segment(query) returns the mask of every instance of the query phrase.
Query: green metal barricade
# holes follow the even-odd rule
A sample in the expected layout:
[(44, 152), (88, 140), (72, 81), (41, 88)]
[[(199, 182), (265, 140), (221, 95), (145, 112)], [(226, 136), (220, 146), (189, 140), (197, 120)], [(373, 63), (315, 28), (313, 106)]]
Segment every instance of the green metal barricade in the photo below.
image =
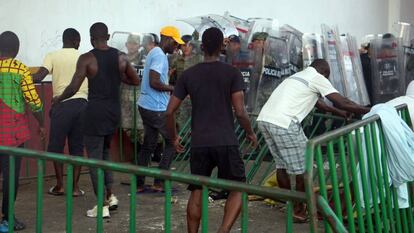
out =
[[(308, 142), (306, 154), (306, 169), (305, 180), (308, 203), (312, 226), (316, 227), (318, 223), (318, 208), (317, 197), (323, 199), (335, 210), (335, 214), (350, 232), (370, 233), (385, 232), (405, 233), (414, 232), (412, 184), (408, 184), (410, 193), (409, 208), (399, 209), (396, 189), (390, 185), (387, 167), (388, 148), (386, 148), (380, 120), (377, 115), (363, 120), (359, 121), (317, 137)], [(398, 110), (402, 118), (410, 125), (408, 110), (405, 106), (398, 106)], [(325, 232), (332, 232), (332, 225), (329, 218), (322, 218)]]
[[(66, 233), (72, 233), (72, 221), (73, 199), (72, 195), (73, 175), (73, 166), (92, 167), (98, 168), (98, 192), (97, 196), (98, 214), (96, 226), (96, 232), (100, 233), (104, 231), (103, 227), (102, 208), (104, 197), (104, 170), (111, 170), (115, 172), (125, 173), (129, 174), (131, 182), (130, 192), (135, 194), (137, 189), (136, 184), (136, 175), (142, 175), (162, 179), (164, 180), (165, 195), (164, 216), (164, 226), (165, 232), (171, 232), (171, 214), (172, 182), (177, 182), (187, 184), (202, 185), (202, 206), (201, 233), (208, 233), (208, 188), (215, 188), (242, 192), (243, 202), (241, 220), (241, 232), (247, 232), (248, 226), (248, 205), (247, 194), (252, 194), (270, 198), (288, 201), (291, 203), (294, 201), (306, 201), (305, 193), (279, 189), (262, 187), (243, 183), (173, 172), (151, 168), (141, 167), (128, 164), (117, 163), (51, 153), (35, 151), (17, 148), (4, 147), (0, 146), (0, 153), (2, 153), (10, 155), (10, 168), (13, 168), (16, 156), (33, 159), (37, 159), (37, 189), (36, 230), (37, 233), (42, 232), (43, 189), (44, 168), (46, 161), (58, 162), (67, 165), (66, 200)], [(317, 199), (321, 207), (321, 211), (322, 215), (331, 220), (331, 227), (338, 232), (347, 232), (343, 225), (323, 198)], [(130, 213), (129, 232), (136, 232), (136, 195), (130, 195)], [(9, 232), (13, 232), (14, 220), (14, 199), (10, 198), (9, 207)], [(292, 225), (292, 204), (289, 204), (288, 213), (288, 220), (286, 224), (286, 232), (293, 232)], [(10, 196), (14, 196), (14, 170), (10, 169)], [(317, 231), (314, 227), (313, 232)]]
[[(245, 163), (246, 171), (246, 178), (248, 183), (261, 185), (265, 179), (271, 172), (275, 170), (275, 166), (274, 161), (270, 154), (268, 147), (263, 137), (257, 127), (257, 123), (256, 121), (257, 115), (251, 115), (250, 117), (252, 126), (258, 137), (258, 147), (254, 149), (250, 147), (249, 143), (245, 138), (245, 132), (238, 123), (236, 119), (235, 123), (235, 131), (240, 145), (240, 149)], [(303, 125), (304, 131), (308, 138), (312, 138), (316, 136), (327, 132), (336, 128), (342, 127), (346, 124), (346, 120), (342, 118), (326, 114), (316, 113), (318, 112), (313, 112), (304, 120)], [(177, 155), (172, 166), (179, 172), (189, 173), (189, 164), (188, 160), (190, 155), (191, 131), (191, 120), (190, 118), (183, 128), (180, 133), (185, 149), (183, 153)]]

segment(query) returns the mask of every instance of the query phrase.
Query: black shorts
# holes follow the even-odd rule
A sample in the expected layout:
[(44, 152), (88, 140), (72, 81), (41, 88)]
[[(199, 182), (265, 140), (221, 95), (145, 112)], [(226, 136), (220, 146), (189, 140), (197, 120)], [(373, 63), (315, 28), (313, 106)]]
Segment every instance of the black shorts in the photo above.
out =
[[(191, 174), (197, 175), (206, 176), (210, 177), (214, 168), (217, 167), (218, 169), (218, 178), (229, 180), (244, 182), (246, 181), (245, 172), (244, 162), (241, 158), (240, 152), (238, 146), (218, 146), (216, 147), (197, 147), (191, 149), (190, 164), (191, 170)], [(193, 185), (189, 185), (188, 190), (192, 191), (198, 189), (202, 189), (202, 186)]]
[(67, 138), (68, 144), (69, 154), (74, 155), (83, 156), (84, 148), (83, 140), (82, 123), (82, 118), (81, 116), (87, 104), (87, 100), (80, 98), (70, 99), (55, 105), (51, 108), (50, 113), (50, 132), (49, 137), (48, 152), (63, 153), (65, 144)]

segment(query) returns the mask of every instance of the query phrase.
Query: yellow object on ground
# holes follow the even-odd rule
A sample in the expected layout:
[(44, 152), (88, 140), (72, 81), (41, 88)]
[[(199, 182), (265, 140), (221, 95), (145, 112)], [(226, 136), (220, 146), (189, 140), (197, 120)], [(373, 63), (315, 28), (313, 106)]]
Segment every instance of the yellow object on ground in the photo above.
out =
[[(269, 187), (279, 187), (277, 180), (276, 171), (276, 170), (272, 172), (265, 178), (265, 179), (262, 185), (262, 186)], [(276, 205), (278, 202), (274, 200), (268, 198), (264, 200), (265, 203), (269, 205)]]

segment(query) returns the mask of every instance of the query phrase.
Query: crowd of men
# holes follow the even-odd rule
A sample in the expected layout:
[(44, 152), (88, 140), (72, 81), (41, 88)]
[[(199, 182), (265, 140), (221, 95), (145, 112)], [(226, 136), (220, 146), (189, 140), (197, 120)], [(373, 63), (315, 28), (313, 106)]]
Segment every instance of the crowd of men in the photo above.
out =
[[(138, 108), (140, 120), (136, 128), (140, 133), (138, 158), (136, 164), (140, 166), (148, 166), (162, 136), (163, 148), (158, 168), (168, 170), (175, 154), (184, 151), (177, 131), (191, 115), (191, 150), (190, 165), (192, 174), (210, 176), (214, 168), (218, 167), (218, 178), (244, 182), (246, 178), (244, 164), (241, 156), (233, 122), (236, 117), (253, 147), (257, 144), (256, 134), (253, 130), (245, 106), (245, 82), (239, 69), (229, 64), (237, 56), (244, 56), (240, 52), (240, 38), (235, 35), (228, 38), (227, 59), (222, 58), (225, 39), (221, 30), (213, 27), (203, 32), (200, 47), (189, 35), (181, 37), (177, 28), (170, 26), (160, 29), (160, 39), (154, 34), (149, 37), (144, 50), (139, 51), (139, 38), (131, 36), (126, 40), (127, 54), (108, 46), (109, 35), (107, 25), (95, 22), (90, 28), (90, 39), (93, 49), (81, 55), (78, 51), (81, 40), (79, 32), (69, 27), (63, 34), (63, 48), (46, 55), (42, 66), (37, 73), (31, 74), (23, 63), (15, 59), (19, 50), (19, 41), (17, 35), (9, 31), (0, 33), (0, 146), (21, 147), (30, 137), (25, 101), (38, 120), (42, 137), (45, 135), (42, 114), (43, 107), (32, 81), (40, 81), (48, 74), (52, 75), (53, 96), (48, 148), (50, 152), (63, 153), (66, 139), (71, 156), (82, 156), (85, 147), (89, 158), (110, 161), (109, 149), (112, 137), (124, 118), (130, 118), (134, 107)], [(305, 164), (304, 152), (307, 139), (304, 134), (300, 123), (315, 106), (325, 111), (347, 117), (348, 113), (363, 114), (368, 112), (369, 108), (357, 105), (339, 94), (329, 81), (330, 68), (326, 61), (317, 59), (307, 68), (289, 77), (276, 88), (262, 108), (258, 117), (259, 128), (276, 162), (277, 178), (281, 188), (290, 189), (290, 175), (296, 176), (296, 190), (304, 191), (303, 177)], [(189, 185), (190, 196), (187, 209), (188, 233), (198, 232), (201, 216), (201, 187)], [(242, 202), (241, 193), (234, 191), (229, 193), (224, 209), (224, 217), (218, 232), (222, 233), (229, 232), (240, 212)], [(13, 197), (8, 197), (8, 155), (0, 155), (3, 177), (3, 201), (2, 208), (3, 220), (0, 226), (0, 232), (7, 232), (8, 218), (8, 199)], [(112, 191), (113, 176), (111, 171), (104, 171), (105, 195), (103, 217), (110, 217), (110, 212), (118, 207), (118, 200)], [(155, 179), (153, 185), (146, 184), (144, 176), (138, 176), (137, 181), (138, 193), (163, 192), (163, 181)], [(52, 195), (61, 195), (65, 193), (63, 182), (63, 165), (55, 162), (56, 184), (47, 191)], [(122, 107), (120, 90), (124, 90), (127, 96), (134, 92), (133, 86), (138, 86), (137, 106)], [(306, 222), (306, 208), (298, 202), (295, 207), (295, 221)], [(84, 196), (84, 191), (78, 186), (80, 167), (75, 167), (73, 196)], [(254, 34), (252, 42), (255, 49), (262, 49), (267, 33)], [(97, 195), (97, 170), (90, 167), (90, 175), (94, 191)], [(86, 212), (87, 217), (97, 217), (97, 205)], [(141, 81), (134, 66), (140, 63), (144, 66)], [(25, 224), (15, 219), (15, 230), (25, 229)], [(20, 160), (16, 160), (16, 180), (19, 178)], [(320, 98), (325, 96), (334, 106), (326, 105)], [(192, 51), (202, 48), (203, 56)], [(168, 54), (177, 55), (170, 63)], [(183, 52), (179, 55), (175, 53), (179, 47)]]

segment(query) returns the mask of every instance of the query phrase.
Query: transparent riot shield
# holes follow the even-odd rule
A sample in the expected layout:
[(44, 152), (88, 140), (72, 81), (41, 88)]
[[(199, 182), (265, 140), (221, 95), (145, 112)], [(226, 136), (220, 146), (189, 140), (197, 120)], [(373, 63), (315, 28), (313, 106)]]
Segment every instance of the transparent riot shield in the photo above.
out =
[(410, 47), (404, 47), (406, 63), (405, 61), (406, 86), (407, 84), (407, 87), (409, 83), (414, 80), (414, 42), (413, 44), (412, 42)]
[(180, 19), (177, 21), (181, 21), (187, 23), (192, 26), (193, 26), (196, 31), (201, 35), (207, 29), (211, 27), (216, 27), (220, 29), (223, 33), (225, 38), (235, 34), (238, 35), (238, 31), (235, 27), (233, 23), (227, 18), (223, 16), (212, 14), (210, 14), (208, 15), (193, 17), (185, 19)]
[(354, 37), (347, 35), (341, 35), (340, 40), (342, 59), (344, 74), (344, 83), (345, 96), (355, 102), (362, 105), (369, 105), (370, 101), (369, 100), (368, 93), (366, 88), (365, 81), (363, 76), (362, 67), (358, 50)]
[(282, 37), (287, 39), (288, 43), (288, 47), (290, 63), (290, 70), (291, 74), (293, 74), (303, 69), (302, 50), (302, 39), (303, 33), (289, 25), (283, 25), (280, 30), (281, 34)]
[(227, 12), (226, 12), (224, 16), (226, 18), (232, 23), (237, 30), (238, 32), (238, 36), (239, 36), (241, 41), (248, 41), (249, 37), (249, 29), (251, 28), (252, 22), (247, 20), (247, 19), (238, 18), (238, 17), (231, 15)]
[(404, 72), (404, 61), (403, 57), (404, 53), (401, 38), (390, 38), (386, 39), (379, 38), (371, 40), (372, 54), (371, 58), (372, 72), (372, 82), (373, 90), (371, 104), (384, 103), (394, 98), (405, 94), (406, 82)]
[(413, 40), (410, 40), (411, 33), (411, 29), (412, 25), (408, 23), (402, 22), (398, 22), (393, 25), (394, 35), (397, 37), (402, 39), (402, 42), (404, 50), (404, 63), (406, 79), (406, 83), (407, 85), (412, 81), (414, 80), (414, 47)]
[[(149, 51), (154, 47), (157, 42), (155, 35), (148, 33), (117, 32), (116, 32), (114, 32), (110, 38), (109, 45), (125, 53), (133, 66), (135, 67), (139, 77), (142, 78), (145, 59)], [(121, 127), (123, 130), (135, 144), (143, 142), (143, 127), (142, 120), (137, 110), (137, 101), (140, 95), (140, 86), (132, 86), (121, 82), (120, 92), (121, 106)]]
[(257, 91), (256, 108), (255, 112), (259, 112), (262, 107), (266, 102), (272, 93), (276, 88), (286, 77), (290, 76), (290, 64), (288, 46), (288, 41), (284, 38), (277, 37), (273, 36), (269, 36), (266, 41), (264, 49), (264, 67), (259, 82)]
[(406, 47), (410, 47), (410, 39), (411, 26), (409, 23), (403, 22), (398, 22), (393, 25), (393, 29), (395, 37), (400, 38), (401, 38), (402, 46)]
[[(245, 37), (238, 37), (239, 41), (231, 41), (227, 44), (226, 51), (226, 62), (239, 70), (242, 74), (245, 86), (244, 93), (245, 102), (245, 106), (248, 112), (252, 112), (254, 107), (255, 99), (251, 97), (254, 95), (255, 97), (256, 90), (252, 86), (252, 78), (256, 76), (252, 74), (261, 68), (255, 66), (255, 54), (259, 58), (256, 60), (261, 60), (262, 54), (262, 50), (258, 49), (255, 53), (251, 46), (249, 48), (248, 42)], [(257, 63), (258, 65), (261, 63)]]
[(254, 35), (258, 32), (265, 32), (271, 34), (276, 31), (279, 31), (280, 26), (278, 20), (271, 18), (249, 18), (248, 21), (251, 22), (250, 27), (248, 34), (248, 41), (252, 41)]
[(328, 26), (323, 24), (321, 27), (324, 38), (324, 45), (327, 62), (329, 63), (330, 69), (330, 76), (329, 78), (333, 85), (341, 94), (345, 96), (348, 92), (345, 88), (346, 79), (344, 81), (345, 74), (343, 64), (343, 60), (341, 47), (341, 43), (339, 37), (338, 30), (336, 27), (332, 28)]
[(302, 42), (303, 50), (302, 48), (303, 56), (302, 54), (303, 62), (303, 68), (305, 68), (309, 66), (315, 59), (321, 59), (325, 58), (325, 55), (323, 47), (323, 40), (321, 35), (313, 33), (304, 33), (302, 37)]

